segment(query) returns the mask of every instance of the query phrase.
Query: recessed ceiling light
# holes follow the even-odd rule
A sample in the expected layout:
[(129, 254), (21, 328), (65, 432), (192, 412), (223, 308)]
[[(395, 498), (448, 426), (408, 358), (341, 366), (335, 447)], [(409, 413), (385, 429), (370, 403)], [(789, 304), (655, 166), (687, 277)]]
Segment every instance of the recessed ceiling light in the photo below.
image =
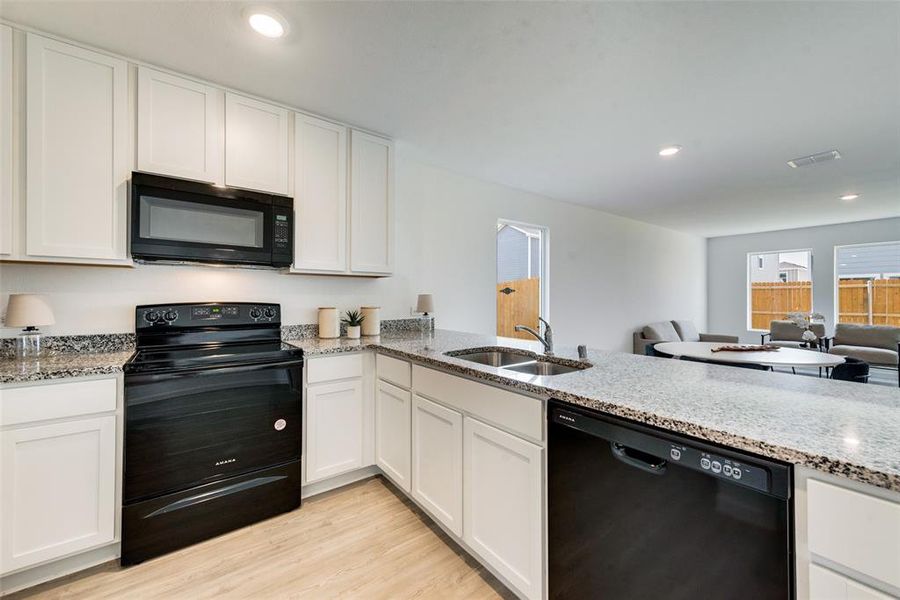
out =
[(260, 34), (268, 38), (279, 38), (285, 35), (288, 28), (287, 23), (284, 18), (277, 13), (269, 9), (259, 8), (253, 8), (245, 11), (245, 15), (251, 28)]
[(846, 201), (851, 201), (855, 200), (860, 197), (860, 194), (856, 193), (849, 193), (841, 196), (840, 195), (840, 199)]
[(676, 145), (673, 145), (664, 147), (659, 150), (659, 156), (666, 157), (674, 156), (682, 150), (682, 146)]

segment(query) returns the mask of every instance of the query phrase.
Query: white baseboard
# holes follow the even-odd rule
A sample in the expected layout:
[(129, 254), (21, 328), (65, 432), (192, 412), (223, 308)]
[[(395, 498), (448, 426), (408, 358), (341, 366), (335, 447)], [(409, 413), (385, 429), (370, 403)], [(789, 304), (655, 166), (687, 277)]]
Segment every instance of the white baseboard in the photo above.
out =
[(377, 466), (373, 465), (332, 477), (327, 479), (303, 486), (301, 490), (301, 497), (304, 499), (351, 484), (357, 481), (381, 474), (382, 472)]
[(81, 571), (120, 558), (120, 542), (109, 545), (20, 571), (4, 576), (0, 579), (0, 596), (6, 595)]

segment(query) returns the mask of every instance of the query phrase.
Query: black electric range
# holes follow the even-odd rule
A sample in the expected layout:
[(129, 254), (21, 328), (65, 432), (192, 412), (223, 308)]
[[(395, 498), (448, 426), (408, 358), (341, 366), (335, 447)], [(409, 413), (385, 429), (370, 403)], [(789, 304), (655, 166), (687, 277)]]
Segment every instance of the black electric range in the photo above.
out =
[(122, 564), (133, 564), (300, 506), (301, 407), (303, 351), (282, 344), (280, 336), (280, 305), (257, 303), (199, 303), (138, 306), (135, 314), (137, 350), (125, 366), (125, 452), (123, 484)]

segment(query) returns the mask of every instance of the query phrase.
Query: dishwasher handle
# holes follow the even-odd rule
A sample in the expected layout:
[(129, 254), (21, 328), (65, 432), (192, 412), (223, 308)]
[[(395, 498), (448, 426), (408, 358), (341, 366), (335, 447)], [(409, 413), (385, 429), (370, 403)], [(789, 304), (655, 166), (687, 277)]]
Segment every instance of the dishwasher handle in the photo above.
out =
[(668, 461), (639, 451), (636, 451), (618, 442), (612, 441), (610, 443), (611, 451), (614, 457), (625, 464), (655, 475), (665, 475)]

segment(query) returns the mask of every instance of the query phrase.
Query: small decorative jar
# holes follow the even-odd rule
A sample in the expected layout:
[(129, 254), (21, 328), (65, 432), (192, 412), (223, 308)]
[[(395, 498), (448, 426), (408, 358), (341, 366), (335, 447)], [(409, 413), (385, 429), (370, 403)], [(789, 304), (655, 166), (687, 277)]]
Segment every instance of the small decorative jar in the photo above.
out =
[(318, 312), (318, 337), (325, 339), (332, 339), (340, 337), (340, 323), (337, 307), (319, 307)]
[(380, 307), (365, 306), (360, 309), (364, 319), (361, 326), (361, 335), (366, 336), (376, 336), (380, 335)]

